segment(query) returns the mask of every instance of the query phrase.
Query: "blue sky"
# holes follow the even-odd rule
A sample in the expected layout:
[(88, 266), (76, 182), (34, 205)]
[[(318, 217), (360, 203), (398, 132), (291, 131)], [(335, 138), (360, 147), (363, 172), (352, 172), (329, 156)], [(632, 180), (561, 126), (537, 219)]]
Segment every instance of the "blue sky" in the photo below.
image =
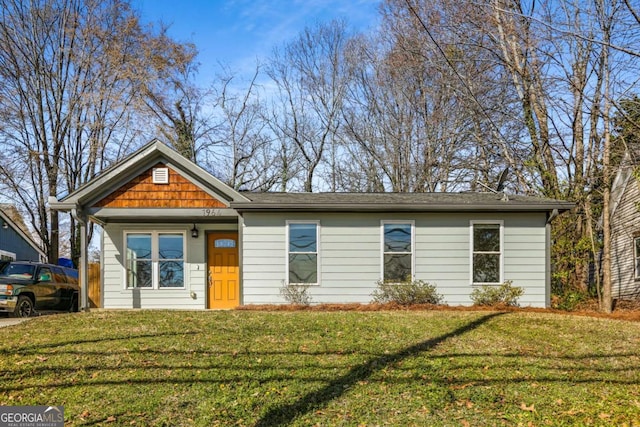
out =
[(363, 31), (375, 27), (378, 20), (378, 0), (174, 0), (132, 0), (134, 7), (140, 11), (143, 21), (148, 22), (162, 22), (170, 26), (169, 34), (178, 41), (195, 43), (199, 52), (200, 72), (199, 81), (210, 81), (209, 76), (215, 75), (221, 62), (240, 74), (250, 74), (258, 60), (262, 60), (270, 55), (273, 48), (293, 39), (306, 26), (336, 18), (345, 19), (349, 25), (355, 29)]

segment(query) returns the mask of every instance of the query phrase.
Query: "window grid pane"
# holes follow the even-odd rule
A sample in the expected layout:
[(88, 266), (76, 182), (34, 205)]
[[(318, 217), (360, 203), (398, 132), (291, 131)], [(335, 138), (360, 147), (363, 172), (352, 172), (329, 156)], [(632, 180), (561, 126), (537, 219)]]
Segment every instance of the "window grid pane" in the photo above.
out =
[(159, 245), (159, 259), (172, 259), (174, 260), (183, 259), (183, 234), (160, 234), (158, 237)]
[(479, 224), (474, 226), (474, 252), (500, 252), (500, 225), (496, 224)]
[(316, 224), (289, 224), (289, 251), (299, 253), (315, 253), (317, 250), (317, 228)]
[(184, 287), (184, 263), (181, 261), (159, 261), (159, 287), (163, 288), (172, 287)]
[(474, 254), (473, 259), (473, 281), (476, 283), (498, 283), (500, 280), (500, 272), (499, 270), (500, 254)]
[(384, 254), (384, 281), (398, 282), (409, 281), (411, 280), (411, 262), (412, 258), (411, 254)]
[(390, 252), (411, 253), (412, 250), (411, 245), (411, 224), (384, 224), (384, 252), (386, 253)]
[(310, 284), (317, 283), (317, 255), (313, 254), (289, 254), (289, 283), (299, 283)]
[(152, 262), (149, 260), (138, 260), (132, 259), (128, 265), (127, 272), (127, 288), (152, 288)]
[(132, 254), (132, 257), (136, 259), (151, 260), (152, 246), (152, 239), (151, 234), (127, 234), (127, 252)]

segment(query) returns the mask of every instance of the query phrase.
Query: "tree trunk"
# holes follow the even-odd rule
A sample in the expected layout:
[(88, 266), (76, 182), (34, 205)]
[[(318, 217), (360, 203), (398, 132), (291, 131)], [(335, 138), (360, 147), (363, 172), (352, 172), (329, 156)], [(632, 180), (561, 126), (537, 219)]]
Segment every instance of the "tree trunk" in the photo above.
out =
[(604, 134), (602, 167), (603, 171), (603, 287), (601, 309), (606, 313), (611, 313), (613, 309), (611, 274), (611, 236), (610, 213), (611, 179), (611, 134), (610, 130), (611, 114), (611, 90), (610, 81), (609, 46), (614, 18), (608, 10), (604, 0), (596, 0), (596, 6), (600, 20), (603, 42), (600, 61), (603, 80), (603, 109), (602, 113)]

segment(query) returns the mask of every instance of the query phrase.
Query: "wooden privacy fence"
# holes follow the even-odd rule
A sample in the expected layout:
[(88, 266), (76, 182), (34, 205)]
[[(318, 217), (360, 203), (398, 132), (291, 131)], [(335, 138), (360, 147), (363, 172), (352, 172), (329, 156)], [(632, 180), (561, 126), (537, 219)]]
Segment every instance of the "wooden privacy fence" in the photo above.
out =
[(88, 268), (88, 288), (89, 308), (100, 308), (101, 301), (101, 297), (100, 292), (101, 292), (100, 273), (100, 263), (89, 263)]

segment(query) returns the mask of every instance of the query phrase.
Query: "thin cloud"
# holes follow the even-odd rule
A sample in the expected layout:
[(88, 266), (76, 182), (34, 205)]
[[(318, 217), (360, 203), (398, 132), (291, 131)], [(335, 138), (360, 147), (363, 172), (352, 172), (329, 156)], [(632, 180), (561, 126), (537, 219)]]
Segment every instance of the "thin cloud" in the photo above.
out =
[(200, 73), (198, 81), (204, 85), (210, 84), (219, 68), (220, 63), (228, 65), (230, 69), (242, 75), (252, 75), (257, 61), (263, 64), (272, 53), (274, 48), (294, 39), (305, 27), (335, 19), (345, 19), (348, 25), (356, 30), (365, 31), (375, 26), (378, 20), (378, 0), (231, 0), (221, 1), (199, 0), (184, 0), (177, 9), (173, 0), (133, 0), (135, 5), (140, 9), (144, 20), (151, 22), (161, 21), (170, 24), (169, 34), (177, 40), (193, 42), (199, 51)]

